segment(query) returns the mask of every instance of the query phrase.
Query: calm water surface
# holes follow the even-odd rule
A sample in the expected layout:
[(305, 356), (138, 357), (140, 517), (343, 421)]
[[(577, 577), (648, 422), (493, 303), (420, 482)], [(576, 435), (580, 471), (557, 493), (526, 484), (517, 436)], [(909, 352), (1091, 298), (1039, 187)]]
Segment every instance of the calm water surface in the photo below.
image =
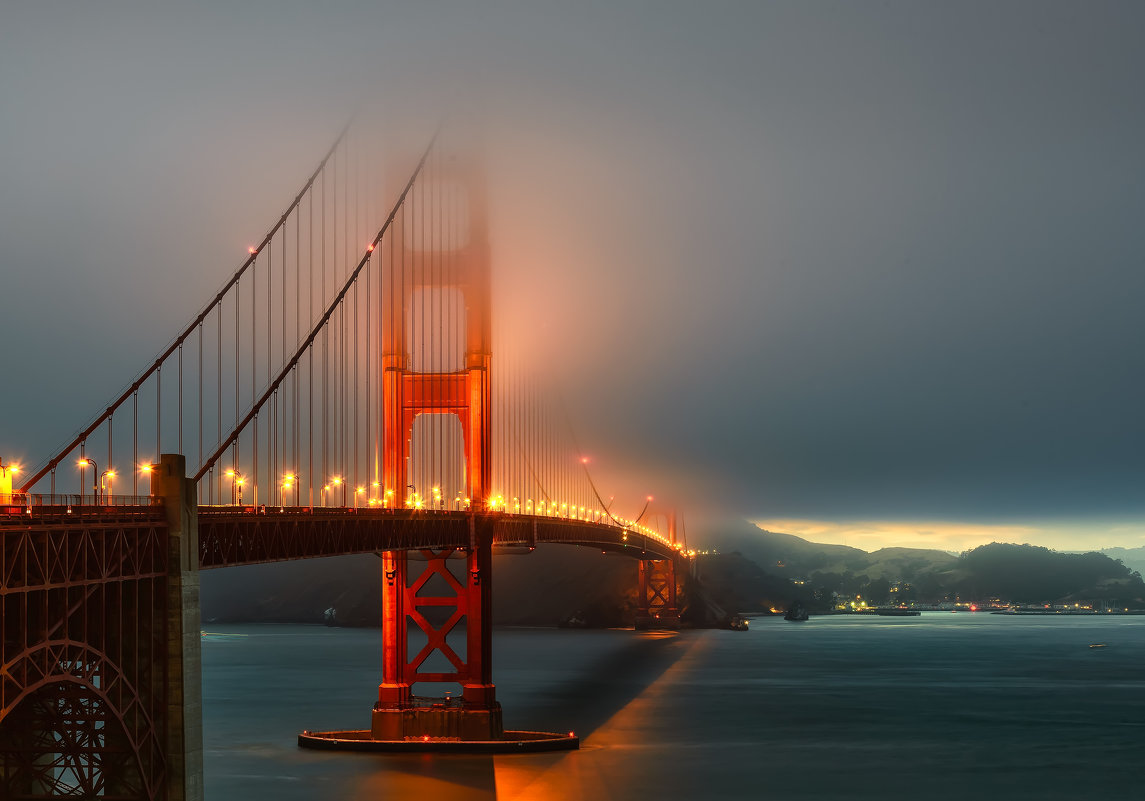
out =
[(1145, 799), (1145, 617), (1039, 618), (928, 612), (916, 618), (820, 617), (803, 624), (757, 618), (748, 632), (702, 631), (669, 635), (614, 631), (500, 629), (495, 632), (495, 676), (507, 728), (578, 732), (583, 745), (577, 753), (492, 757), (400, 756), (320, 753), (296, 748), (299, 729), (367, 728), (379, 678), (381, 632), (311, 626), (208, 626), (203, 645), (205, 780), (208, 801), (239, 799), (691, 799)]

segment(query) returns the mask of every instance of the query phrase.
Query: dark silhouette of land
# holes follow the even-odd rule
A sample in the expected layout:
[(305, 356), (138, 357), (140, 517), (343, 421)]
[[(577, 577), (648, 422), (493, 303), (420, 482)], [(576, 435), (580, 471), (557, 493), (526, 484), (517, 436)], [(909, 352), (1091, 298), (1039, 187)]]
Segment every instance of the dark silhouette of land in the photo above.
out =
[[(998, 600), (1018, 604), (1088, 604), (1132, 609), (1145, 608), (1145, 586), (1138, 571), (1101, 553), (1061, 553), (1037, 546), (993, 543), (956, 555), (934, 549), (886, 548), (871, 553), (844, 546), (817, 544), (792, 535), (764, 531), (744, 521), (718, 527), (708, 541), (723, 546), (698, 556), (694, 578), (684, 588), (693, 600), (692, 621), (712, 623), (714, 612), (771, 613), (784, 610), (797, 600), (812, 610), (830, 610), (839, 599), (859, 596), (872, 605)], [(204, 622), (334, 623), (349, 626), (380, 626), (380, 559), (367, 555), (243, 567), (202, 573), (202, 605)], [(556, 626), (572, 619), (590, 627), (631, 626), (635, 615), (635, 561), (576, 547), (552, 545), (524, 555), (495, 556), (494, 624)]]

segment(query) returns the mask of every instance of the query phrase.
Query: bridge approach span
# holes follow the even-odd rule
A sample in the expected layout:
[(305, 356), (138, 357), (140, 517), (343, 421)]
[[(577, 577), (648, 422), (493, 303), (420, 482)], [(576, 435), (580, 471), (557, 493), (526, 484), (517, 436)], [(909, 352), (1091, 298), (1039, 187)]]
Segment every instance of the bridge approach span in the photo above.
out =
[(591, 547), (641, 560), (666, 560), (680, 557), (679, 550), (667, 542), (617, 526), (571, 519), (529, 515), (453, 511), (275, 508), (199, 507), (198, 520), (200, 569), (386, 551), (465, 549), (471, 547), (475, 529), (493, 524), (493, 546), (527, 546), (554, 543)]

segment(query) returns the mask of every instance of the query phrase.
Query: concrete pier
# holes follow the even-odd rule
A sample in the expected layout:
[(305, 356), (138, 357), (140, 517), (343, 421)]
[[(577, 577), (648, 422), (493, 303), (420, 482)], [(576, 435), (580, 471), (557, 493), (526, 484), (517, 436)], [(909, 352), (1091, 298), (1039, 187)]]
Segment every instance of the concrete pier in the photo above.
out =
[(203, 768), (200, 595), (197, 511), (197, 489), (194, 480), (186, 478), (185, 456), (178, 454), (163, 454), (151, 471), (152, 495), (163, 499), (167, 518), (169, 547), (167, 611), (167, 716), (165, 737), (167, 798), (171, 801), (204, 801)]

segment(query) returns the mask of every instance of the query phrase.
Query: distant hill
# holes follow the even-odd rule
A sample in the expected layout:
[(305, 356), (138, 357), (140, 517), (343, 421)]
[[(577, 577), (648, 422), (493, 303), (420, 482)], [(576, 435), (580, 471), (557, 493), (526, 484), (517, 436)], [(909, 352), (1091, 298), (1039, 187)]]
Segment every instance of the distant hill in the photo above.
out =
[(794, 584), (789, 580), (763, 570), (759, 565), (737, 553), (703, 554), (698, 556), (695, 570), (702, 593), (725, 611), (733, 613), (770, 613), (786, 610), (796, 599), (810, 607), (816, 605), (813, 586)]
[(1145, 576), (1145, 547), (1131, 548), (1116, 547), (1102, 549), (1101, 553), (1113, 559), (1119, 560), (1127, 567), (1131, 570), (1139, 573)]
[(1104, 600), (1136, 605), (1145, 595), (1145, 583), (1127, 567), (1103, 554), (1094, 552), (1079, 554), (1058, 552), (1040, 546), (992, 543), (964, 553), (952, 569), (943, 575), (948, 589), (974, 598), (993, 597), (1026, 603), (1040, 603), (1074, 600)]
[(701, 546), (715, 548), (724, 553), (738, 552), (755, 562), (770, 573), (790, 579), (805, 579), (817, 574), (860, 575), (868, 579), (909, 580), (920, 573), (950, 567), (958, 558), (946, 551), (892, 547), (869, 553), (860, 549), (847, 546), (815, 543), (794, 535), (769, 531), (743, 520), (727, 520), (707, 527)]
[[(821, 604), (836, 593), (842, 596), (859, 595), (872, 602), (907, 601), (978, 600), (993, 597), (1015, 602), (1040, 603), (1082, 600), (1108, 600), (1131, 606), (1145, 605), (1145, 584), (1133, 574), (1135, 559), (1145, 556), (1145, 549), (1111, 549), (1107, 555), (1061, 553), (1032, 545), (990, 544), (957, 556), (937, 549), (885, 548), (870, 553), (846, 546), (818, 544), (790, 534), (768, 531), (738, 519), (709, 525), (701, 539), (701, 547), (718, 548), (721, 553), (738, 553), (760, 565), (767, 573), (804, 584)], [(1123, 564), (1108, 557), (1119, 551)]]
[(846, 565), (860, 567), (865, 565), (868, 554), (860, 549), (843, 546), (814, 543), (793, 535), (766, 531), (743, 519), (726, 519), (707, 523), (702, 532), (693, 535), (691, 547), (717, 550), (722, 553), (738, 552), (770, 573), (786, 576), (795, 576), (814, 570)]

